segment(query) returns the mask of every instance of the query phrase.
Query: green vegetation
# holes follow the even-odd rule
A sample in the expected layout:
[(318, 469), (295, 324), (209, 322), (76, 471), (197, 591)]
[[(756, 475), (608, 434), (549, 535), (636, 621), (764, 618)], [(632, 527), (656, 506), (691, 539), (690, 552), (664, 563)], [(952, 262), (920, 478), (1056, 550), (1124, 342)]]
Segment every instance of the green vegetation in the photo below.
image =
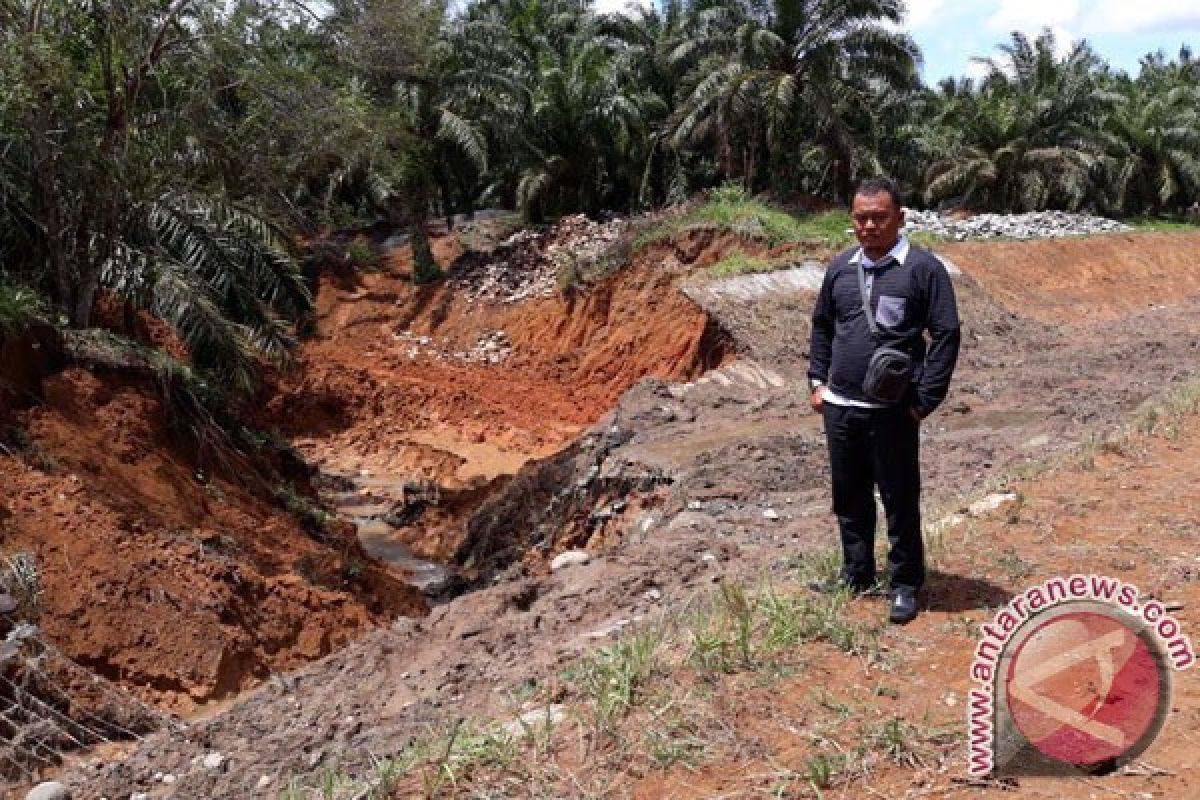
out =
[[(981, 210), (1086, 209), (1143, 219), (1142, 228), (1169, 231), (1200, 190), (1200, 64), (1185, 47), (1173, 58), (1151, 53), (1134, 76), (1114, 71), (1084, 43), (1061, 54), (1051, 33), (1012, 36), (985, 65), (984, 77), (920, 86), (915, 43), (897, 28), (903, 6), (881, 0), (850, 4), (811, 0), (669, 2), (628, 16), (598, 14), (580, 0), (475, 0), (453, 10), (428, 0), (336, 0), (306, 14), (291, 4), (106, 0), (96, 7), (17, 0), (0, 10), (0, 163), (0, 326), (20, 325), (42, 297), (44, 316), (86, 330), (101, 292), (120, 302), (127, 325), (143, 310), (171, 325), (188, 348), (191, 368), (233, 400), (251, 394), (261, 360), (284, 364), (312, 302), (296, 268), (295, 233), (383, 221), (411, 236), (416, 283), (440, 279), (428, 242), (427, 220), (487, 206), (515, 208), (534, 221), (574, 212), (633, 211), (680, 203), (710, 188), (708, 199), (638, 238), (643, 245), (695, 225), (713, 225), (774, 246), (801, 241), (837, 246), (849, 242), (842, 212), (793, 217), (755, 198), (843, 203), (855, 181), (884, 172), (897, 177), (908, 204), (965, 206)], [(729, 273), (765, 268), (748, 257), (720, 266)], [(349, 259), (369, 269), (375, 259), (354, 244)]]
[(851, 242), (852, 238), (847, 232), (851, 223), (847, 212), (835, 211), (798, 217), (758, 199), (751, 198), (740, 185), (725, 185), (708, 193), (705, 200), (642, 233), (633, 244), (637, 248), (677, 236), (680, 232), (695, 228), (712, 228), (736, 234), (752, 240), (762, 241), (768, 245), (811, 243), (832, 246), (839, 246)]
[(710, 267), (708, 272), (711, 277), (716, 278), (732, 277), (737, 275), (768, 272), (784, 268), (788, 265), (789, 261), (768, 259), (748, 255), (739, 250), (734, 250)]
[(0, 336), (20, 329), (33, 320), (45, 315), (45, 301), (36, 291), (24, 286), (7, 283), (0, 273)]
[(1169, 233), (1192, 232), (1200, 232), (1200, 220), (1192, 221), (1166, 218), (1138, 217), (1124, 220), (1125, 223), (1140, 232), (1160, 232)]

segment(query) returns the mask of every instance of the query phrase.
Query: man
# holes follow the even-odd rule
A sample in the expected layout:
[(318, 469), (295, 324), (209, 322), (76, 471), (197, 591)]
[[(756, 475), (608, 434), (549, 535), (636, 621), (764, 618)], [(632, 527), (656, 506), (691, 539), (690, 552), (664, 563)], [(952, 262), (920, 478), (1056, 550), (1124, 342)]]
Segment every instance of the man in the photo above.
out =
[[(920, 422), (944, 400), (957, 359), (960, 341), (959, 323), (953, 286), (944, 265), (933, 255), (911, 244), (900, 232), (905, 218), (896, 188), (889, 180), (875, 179), (860, 184), (852, 201), (851, 216), (859, 246), (841, 253), (829, 263), (813, 313), (809, 375), (812, 409), (823, 414), (832, 476), (833, 510), (838, 519), (844, 561), (838, 582), (819, 589), (845, 588), (858, 594), (872, 590), (876, 581), (874, 542), (876, 519), (874, 487), (877, 483), (886, 513), (889, 542), (888, 573), (891, 588), (890, 621), (904, 625), (917, 616), (917, 595), (926, 577), (919, 505), (920, 485), (918, 447)], [(869, 360), (877, 346), (890, 346), (910, 354), (916, 369), (901, 401), (889, 405), (869, 398), (862, 387)], [(864, 283), (878, 335), (874, 335), (864, 313)]]

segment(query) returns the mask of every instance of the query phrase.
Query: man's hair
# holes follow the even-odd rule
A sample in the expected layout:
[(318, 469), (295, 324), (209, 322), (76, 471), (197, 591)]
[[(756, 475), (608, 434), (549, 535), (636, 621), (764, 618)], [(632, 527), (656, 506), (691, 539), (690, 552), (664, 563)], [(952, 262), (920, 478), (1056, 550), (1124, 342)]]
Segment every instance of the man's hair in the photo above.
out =
[(880, 194), (887, 194), (898, 211), (902, 208), (902, 202), (895, 182), (883, 176), (864, 180), (859, 183), (853, 196), (872, 196)]

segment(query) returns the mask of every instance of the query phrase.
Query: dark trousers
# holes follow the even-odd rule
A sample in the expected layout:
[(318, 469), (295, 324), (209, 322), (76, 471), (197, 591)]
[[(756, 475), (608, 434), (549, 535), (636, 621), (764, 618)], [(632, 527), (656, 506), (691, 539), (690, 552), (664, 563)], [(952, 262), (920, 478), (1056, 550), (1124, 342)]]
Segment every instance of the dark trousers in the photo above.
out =
[(876, 518), (874, 487), (878, 485), (886, 514), (889, 541), (888, 574), (892, 587), (920, 588), (925, 578), (924, 551), (920, 520), (919, 425), (906, 408), (866, 409), (834, 405), (827, 402), (822, 407), (832, 475), (833, 510), (838, 519), (843, 553), (842, 580), (857, 586), (874, 584), (876, 576), (874, 553)]

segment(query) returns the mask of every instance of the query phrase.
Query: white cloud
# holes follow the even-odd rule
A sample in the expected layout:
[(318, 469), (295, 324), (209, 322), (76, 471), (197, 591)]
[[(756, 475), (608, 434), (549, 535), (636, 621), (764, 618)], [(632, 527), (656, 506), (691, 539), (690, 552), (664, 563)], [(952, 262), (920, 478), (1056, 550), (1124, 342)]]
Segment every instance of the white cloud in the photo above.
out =
[(1192, 0), (1114, 0), (1101, 0), (1094, 8), (1080, 15), (1079, 23), (1086, 33), (1136, 33), (1159, 32), (1176, 33), (1200, 31), (1200, 6)]
[(919, 28), (931, 21), (936, 20), (938, 14), (945, 4), (945, 0), (908, 0), (906, 4), (906, 12), (903, 26), (909, 30)]
[(967, 62), (963, 70), (964, 75), (978, 82), (989, 74), (990, 70), (986, 64), (973, 60)]
[(1043, 27), (1062, 28), (1074, 24), (1079, 15), (1079, 0), (1001, 0), (997, 9), (985, 22), (989, 30), (1006, 33), (1018, 31), (1028, 34), (1037, 34)]
[(593, 4), (593, 10), (597, 13), (610, 13), (614, 12), (628, 15), (638, 8), (650, 8), (654, 6), (654, 0), (596, 0)]

